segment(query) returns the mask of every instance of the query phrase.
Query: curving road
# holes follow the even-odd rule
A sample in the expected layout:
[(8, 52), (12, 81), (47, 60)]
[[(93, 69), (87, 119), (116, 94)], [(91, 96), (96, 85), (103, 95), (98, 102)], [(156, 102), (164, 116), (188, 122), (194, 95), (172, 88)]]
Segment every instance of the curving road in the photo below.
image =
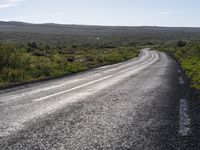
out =
[(0, 143), (1, 149), (17, 149), (21, 150), (40, 149), (82, 150), (91, 149), (120, 149), (149, 150), (158, 149), (162, 150), (167, 149), (196, 149), (199, 145), (194, 142), (192, 121), (186, 93), (184, 77), (175, 61), (165, 54), (147, 49), (143, 49), (138, 57), (123, 63), (102, 67), (67, 77), (39, 83), (32, 84), (0, 91)]

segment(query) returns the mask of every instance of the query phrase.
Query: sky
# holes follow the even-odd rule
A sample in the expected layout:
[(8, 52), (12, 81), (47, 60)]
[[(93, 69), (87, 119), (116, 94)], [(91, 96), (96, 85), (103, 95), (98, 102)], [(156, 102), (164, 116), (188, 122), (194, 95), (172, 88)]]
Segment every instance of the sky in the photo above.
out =
[(71, 24), (94, 25), (122, 26), (160, 26), (193, 27), (200, 27), (200, 0), (0, 0), (0, 21), (19, 21), (33, 23), (48, 23)]

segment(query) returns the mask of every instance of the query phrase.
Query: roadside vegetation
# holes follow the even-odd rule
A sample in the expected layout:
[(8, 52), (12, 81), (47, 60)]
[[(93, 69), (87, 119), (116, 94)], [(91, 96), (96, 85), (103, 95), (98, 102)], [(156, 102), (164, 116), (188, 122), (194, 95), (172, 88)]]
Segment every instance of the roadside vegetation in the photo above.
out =
[(33, 81), (38, 80), (57, 77), (74, 73), (82, 71), (88, 69), (104, 65), (111, 64), (124, 61), (132, 58), (137, 56), (139, 52), (136, 48), (130, 47), (116, 47), (104, 45), (99, 46), (95, 47), (87, 46), (83, 46), (81, 47), (74, 45), (70, 47), (62, 44), (55, 46), (43, 44), (39, 44), (32, 42), (33, 43), (21, 44), (16, 44), (0, 43), (0, 87), (2, 87), (14, 84)]
[(192, 82), (192, 87), (196, 88), (196, 89), (200, 90), (200, 42), (198, 41), (186, 41), (188, 42), (182, 41), (178, 41), (177, 43), (164, 45), (165, 46), (160, 46), (158, 49), (162, 50), (171, 54), (179, 61), (182, 67), (185, 71), (187, 75), (191, 78)]
[(52, 24), (30, 24), (18, 22), (0, 22), (0, 88), (9, 85), (55, 77), (66, 75), (100, 66), (124, 61), (134, 57), (139, 53), (139, 49), (144, 46), (151, 47), (155, 47), (171, 54), (179, 61), (182, 67), (186, 72), (188, 76), (192, 79), (192, 86), (200, 91), (200, 28), (188, 28), (154, 27), (117, 27), (95, 26), (62, 25)]

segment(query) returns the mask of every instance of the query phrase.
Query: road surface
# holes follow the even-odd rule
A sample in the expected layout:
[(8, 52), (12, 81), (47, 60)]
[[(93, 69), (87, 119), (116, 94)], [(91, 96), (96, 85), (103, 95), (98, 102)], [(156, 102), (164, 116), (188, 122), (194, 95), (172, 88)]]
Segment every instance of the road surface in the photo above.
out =
[(177, 63), (164, 53), (143, 49), (138, 57), (126, 62), (94, 69), (71, 76), (44, 82), (31, 84), (0, 91), (0, 146), (2, 150), (7, 149), (27, 150), (36, 149), (43, 150), (56, 149), (65, 150), (119, 149), (152, 150), (178, 149), (182, 150), (186, 149), (190, 150), (199, 148), (199, 144), (198, 135), (194, 126), (189, 103), (189, 99), (187, 95), (186, 82), (185, 78)]

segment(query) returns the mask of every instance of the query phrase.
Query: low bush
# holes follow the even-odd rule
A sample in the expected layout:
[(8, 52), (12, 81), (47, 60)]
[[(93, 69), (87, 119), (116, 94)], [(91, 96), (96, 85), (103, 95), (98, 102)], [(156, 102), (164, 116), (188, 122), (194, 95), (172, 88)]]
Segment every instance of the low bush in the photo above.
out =
[(168, 52), (174, 55), (174, 56), (180, 63), (182, 67), (185, 71), (187, 75), (191, 78), (192, 82), (192, 87), (196, 88), (196, 89), (200, 90), (200, 43), (195, 41), (196, 42), (189, 42), (187, 43), (182, 41), (181, 43), (180, 41), (175, 45), (166, 45), (158, 48), (163, 51)]
[[(136, 56), (140, 52), (134, 48), (129, 47), (115, 48), (111, 48), (109, 47), (97, 49), (93, 48), (79, 48), (76, 46), (76, 50), (71, 54), (72, 49), (66, 49), (67, 46), (59, 47), (61, 46), (55, 47), (34, 43), (29, 43), (26, 45), (22, 45), (18, 46), (17, 44), (0, 44), (0, 87), (7, 86), (5, 85), (32, 81), (40, 79), (50, 78), (68, 74), (74, 73), (99, 66), (109, 64), (111, 64), (127, 60)], [(59, 53), (64, 52), (66, 53)]]

